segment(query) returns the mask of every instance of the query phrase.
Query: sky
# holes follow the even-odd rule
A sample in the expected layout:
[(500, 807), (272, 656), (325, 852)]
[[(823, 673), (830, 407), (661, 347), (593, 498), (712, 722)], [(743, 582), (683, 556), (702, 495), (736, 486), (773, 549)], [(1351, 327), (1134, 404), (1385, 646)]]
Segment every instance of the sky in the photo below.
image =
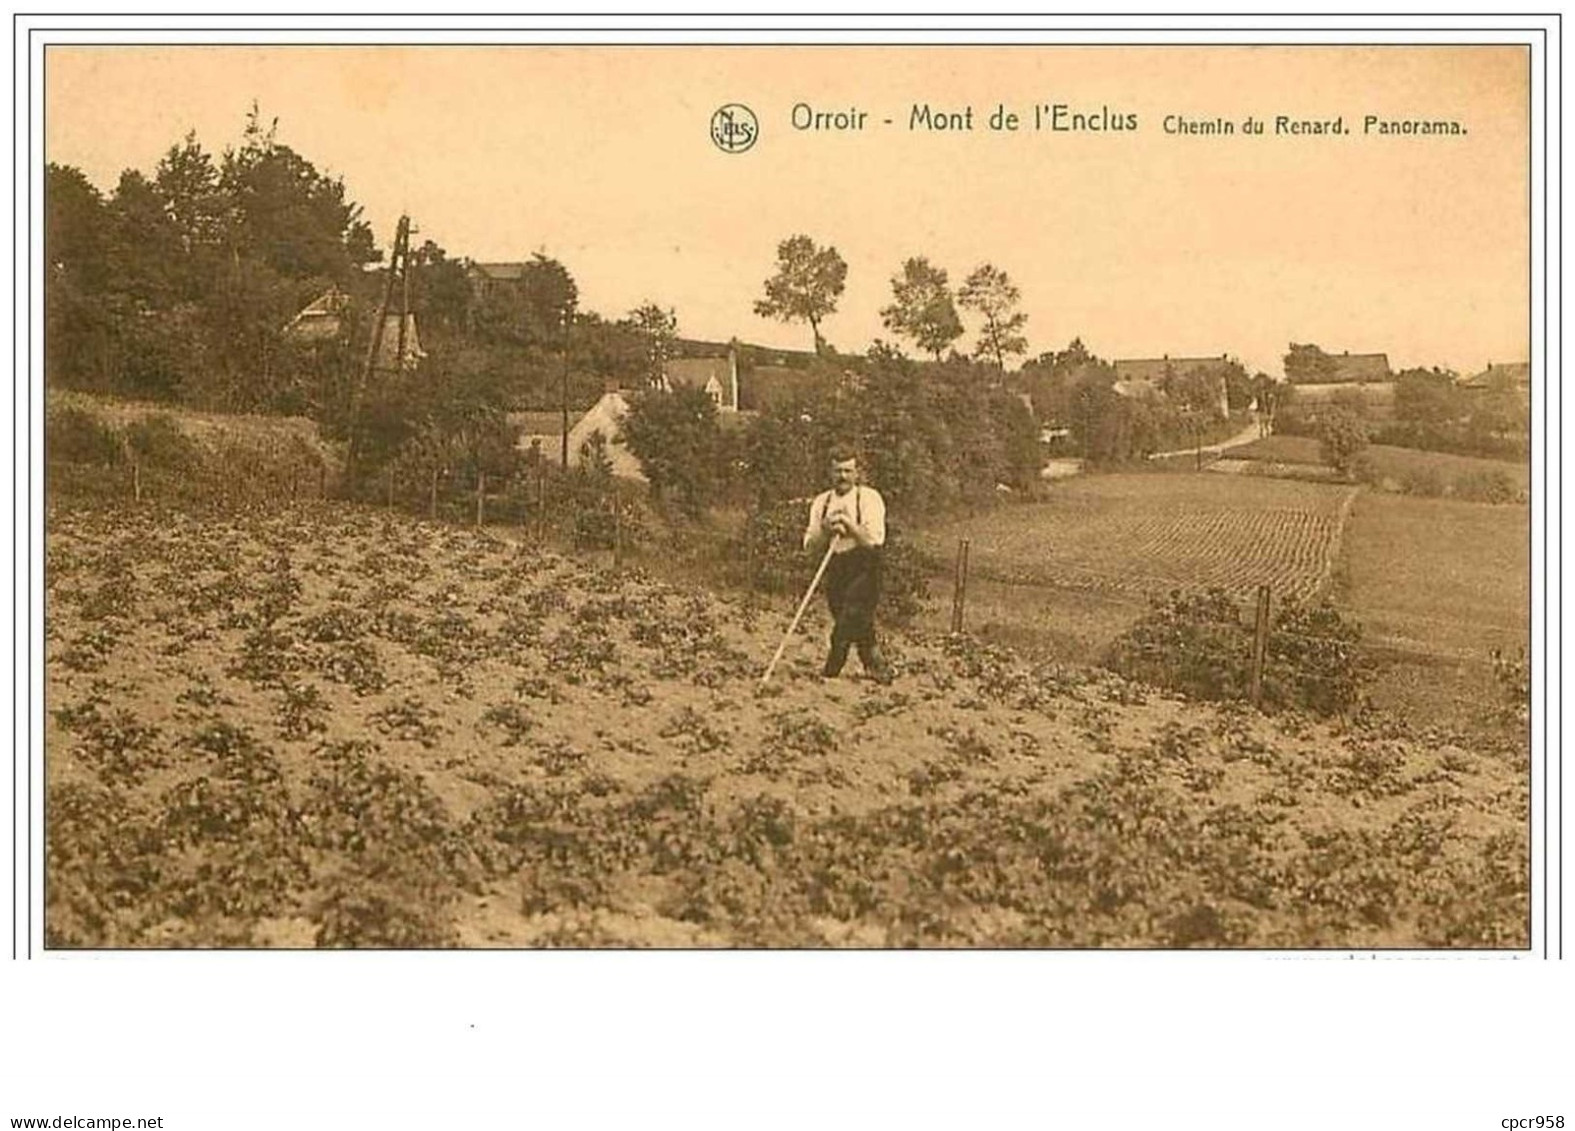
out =
[[(985, 261), (1007, 272), (1021, 290), (1031, 356), (1079, 337), (1103, 358), (1230, 355), (1277, 376), (1289, 342), (1313, 342), (1332, 352), (1386, 352), (1395, 368), (1438, 365), (1466, 372), (1529, 356), (1529, 60), (1522, 47), (166, 47), (52, 47), (46, 51), (46, 159), (79, 168), (107, 193), (126, 167), (147, 171), (190, 130), (213, 153), (237, 143), (253, 99), (284, 142), (345, 183), (386, 247), (401, 211), (451, 255), (486, 261), (554, 255), (575, 275), (583, 308), (617, 318), (647, 299), (675, 309), (683, 336), (809, 349), (809, 328), (766, 321), (753, 312), (781, 240), (799, 232), (837, 248), (848, 264), (847, 289), (822, 333), (846, 353), (892, 337), (879, 318), (904, 259), (922, 254), (958, 282)], [(711, 141), (712, 113), (729, 102), (747, 105), (759, 121), (759, 139), (745, 152), (727, 153)], [(1135, 130), (1034, 131), (1033, 107), (1059, 105), (1098, 121), (1137, 115)], [(1367, 117), (1458, 121), (1460, 136), (1364, 134)], [(942, 113), (972, 108), (972, 130), (910, 129), (915, 105)], [(797, 116), (863, 110), (864, 129), (795, 129)], [(1342, 121), (1346, 134), (1276, 133), (1276, 117)], [(1168, 115), (1234, 124), (1232, 136), (1165, 132)], [(1018, 131), (989, 129), (997, 105), (1019, 115)], [(1266, 124), (1261, 136), (1241, 131), (1249, 115)]]

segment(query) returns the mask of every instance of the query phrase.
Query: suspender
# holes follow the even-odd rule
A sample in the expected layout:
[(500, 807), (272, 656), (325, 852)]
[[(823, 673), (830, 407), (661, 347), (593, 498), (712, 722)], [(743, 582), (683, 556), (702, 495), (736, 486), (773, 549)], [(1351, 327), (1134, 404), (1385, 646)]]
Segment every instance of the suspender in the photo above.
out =
[[(862, 526), (862, 512), (861, 508), (862, 498), (862, 489), (861, 485), (855, 485), (853, 489), (855, 497), (855, 520), (857, 525)], [(823, 498), (822, 509), (820, 524), (824, 526), (833, 492), (827, 491)]]

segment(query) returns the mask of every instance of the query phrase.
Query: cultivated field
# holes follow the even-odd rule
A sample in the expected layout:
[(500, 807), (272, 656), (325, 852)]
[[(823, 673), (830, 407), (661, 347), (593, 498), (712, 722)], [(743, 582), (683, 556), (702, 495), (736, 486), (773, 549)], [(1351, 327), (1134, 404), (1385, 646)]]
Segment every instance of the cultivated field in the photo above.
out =
[(1003, 508), (927, 533), (923, 543), (937, 556), (949, 558), (959, 537), (971, 539), (970, 573), (985, 579), (1043, 587), (1061, 587), (1128, 599), (1164, 594), (1172, 589), (1219, 587), (1248, 598), (1259, 584), (1269, 584), (1277, 595), (1305, 599), (1317, 593), (1327, 581), (1336, 554), (1343, 515), (1350, 504), (1354, 489), (1284, 481), (1231, 479), (1201, 475), (1152, 473), (1090, 476), (1057, 487), (1048, 502), (1028, 507)]
[[(51, 946), (1022, 945), (1055, 946), (1524, 946), (1527, 939), (1526, 773), (1513, 740), (1463, 745), (1443, 735), (1181, 703), (1089, 667), (1030, 663), (975, 641), (895, 636), (896, 686), (817, 679), (820, 620), (763, 693), (754, 687), (788, 612), (660, 583), (476, 533), (334, 507), (203, 519), (139, 509), (49, 512), (46, 580), (47, 938)], [(1271, 482), (1274, 520), (1250, 530), (1319, 531), (1339, 505)], [(1068, 509), (1098, 523), (1126, 489), (1117, 480)], [(1314, 577), (1330, 537), (1320, 534), (1291, 575)], [(1180, 554), (1154, 512), (1148, 537)], [(1225, 514), (1215, 537), (1243, 537)]]

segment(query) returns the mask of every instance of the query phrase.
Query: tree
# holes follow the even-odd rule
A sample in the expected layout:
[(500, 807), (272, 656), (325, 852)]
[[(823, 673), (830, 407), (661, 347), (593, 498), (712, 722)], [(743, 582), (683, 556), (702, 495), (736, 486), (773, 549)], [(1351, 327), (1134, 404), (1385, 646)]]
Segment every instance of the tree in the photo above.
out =
[(963, 330), (949, 287), (947, 272), (930, 264), (925, 257), (913, 257), (905, 262), (901, 273), (891, 280), (895, 303), (880, 311), (884, 325), (898, 335), (908, 338), (939, 361), (947, 347), (963, 334)]
[(661, 384), (665, 376), (667, 362), (673, 354), (677, 338), (677, 324), (675, 311), (670, 308), (665, 310), (657, 303), (648, 301), (630, 312), (629, 319), (645, 344), (645, 374), (648, 385), (655, 387)]
[(378, 259), (370, 227), (361, 219), (361, 208), (347, 199), (343, 180), (329, 177), (276, 138), (277, 119), (265, 131), (255, 102), (244, 130), (242, 146), (225, 152), (218, 178), (218, 188), (226, 209), (226, 240), (232, 253), (257, 259), (282, 276), (296, 278), (320, 277), (346, 283), (362, 265)]
[(754, 310), (757, 315), (789, 323), (799, 321), (811, 325), (816, 355), (824, 353), (824, 343), (819, 327), (821, 322), (836, 310), (837, 301), (844, 289), (848, 267), (834, 247), (819, 248), (808, 235), (795, 235), (779, 244), (777, 251), (777, 273), (765, 282), (765, 299), (755, 301)]
[(1220, 409), (1220, 394), (1223, 375), (1213, 367), (1195, 366), (1179, 372), (1167, 364), (1162, 384), (1163, 392), (1182, 409), (1200, 418), (1218, 416)]
[(625, 447), (639, 459), (645, 475), (655, 493), (676, 503), (687, 516), (698, 516), (715, 496), (721, 484), (720, 431), (716, 418), (716, 407), (704, 390), (684, 388), (675, 391), (649, 390), (636, 394), (621, 425)]
[(1289, 351), (1284, 358), (1284, 368), (1287, 380), (1293, 384), (1311, 384), (1326, 383), (1332, 380), (1336, 372), (1336, 361), (1314, 344), (1299, 344), (1294, 342), (1289, 344)]
[(422, 337), (427, 340), (445, 334), (460, 335), (468, 324), (472, 295), (471, 283), (464, 263), (448, 257), (445, 249), (429, 239), (413, 252), (414, 276), (417, 282), (415, 304), (419, 315)]
[(1443, 424), (1453, 422), (1465, 414), (1460, 394), (1455, 384), (1454, 374), (1442, 371), (1413, 368), (1396, 374), (1394, 393), (1394, 414), (1396, 419), (1406, 423), (1429, 424)]
[(1317, 432), (1322, 460), (1343, 476), (1348, 476), (1355, 467), (1357, 458), (1367, 445), (1368, 438), (1364, 422), (1348, 408), (1337, 407), (1320, 414)]
[(958, 302), (963, 308), (984, 316), (985, 324), (974, 350), (974, 358), (992, 358), (1001, 372), (1005, 371), (1006, 356), (1019, 356), (1026, 353), (1027, 342), (1021, 331), (1027, 322), (1027, 314), (1014, 309), (1020, 300), (1020, 291), (1004, 272), (987, 263), (978, 267), (968, 276), (958, 294)]

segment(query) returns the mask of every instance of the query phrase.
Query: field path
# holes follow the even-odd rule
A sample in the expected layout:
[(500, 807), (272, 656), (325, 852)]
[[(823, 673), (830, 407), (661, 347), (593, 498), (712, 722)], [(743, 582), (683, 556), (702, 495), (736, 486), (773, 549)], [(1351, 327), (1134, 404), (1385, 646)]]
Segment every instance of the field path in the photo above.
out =
[(1258, 422), (1253, 421), (1235, 435), (1225, 440), (1195, 448), (1191, 447), (1179, 450), (1155, 453), (1151, 453), (1147, 458), (1153, 460), (1182, 457), (1199, 451), (1207, 453), (1218, 454), (1226, 450), (1243, 446), (1261, 439)]

